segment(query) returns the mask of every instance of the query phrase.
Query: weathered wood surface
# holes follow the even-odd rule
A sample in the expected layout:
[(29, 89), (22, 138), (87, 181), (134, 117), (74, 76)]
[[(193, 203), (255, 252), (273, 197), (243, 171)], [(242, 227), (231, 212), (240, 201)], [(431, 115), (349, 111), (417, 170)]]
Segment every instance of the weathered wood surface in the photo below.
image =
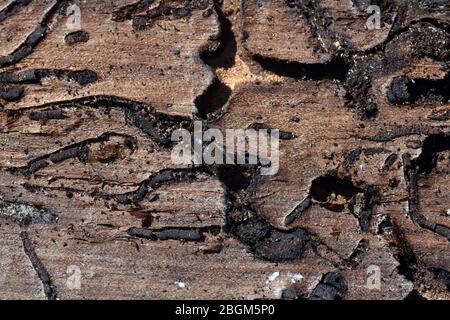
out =
[[(305, 299), (399, 299), (410, 298), (449, 299), (450, 275), (450, 164), (450, 19), (447, 1), (376, 1), (381, 9), (381, 29), (367, 29), (369, 1), (287, 1), (278, 0), (172, 1), (104, 0), (98, 1), (4, 0), (0, 2), (0, 293), (2, 299), (210, 299), (300, 298)], [(256, 165), (179, 165), (172, 163), (170, 134), (177, 128), (191, 128), (196, 119), (203, 120), (204, 128), (241, 129), (252, 127), (280, 129), (280, 171), (274, 176), (261, 176)], [(380, 288), (367, 286), (375, 266), (380, 272)], [(81, 287), (73, 288), (74, 269), (81, 272)], [(76, 22), (75, 4), (81, 9), (80, 26)]]

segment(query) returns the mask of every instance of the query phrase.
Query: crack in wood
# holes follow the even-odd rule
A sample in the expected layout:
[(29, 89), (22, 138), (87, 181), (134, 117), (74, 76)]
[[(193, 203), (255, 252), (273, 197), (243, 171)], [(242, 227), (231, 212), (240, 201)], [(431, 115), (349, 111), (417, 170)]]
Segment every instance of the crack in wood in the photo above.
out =
[(132, 204), (136, 205), (144, 199), (148, 193), (149, 189), (153, 190), (159, 188), (163, 183), (172, 182), (177, 182), (192, 181), (196, 180), (196, 173), (206, 172), (204, 168), (200, 167), (198, 168), (176, 169), (165, 169), (153, 174), (147, 179), (140, 183), (139, 188), (135, 191), (130, 193), (122, 194), (116, 196), (116, 200), (121, 204), (126, 205)]
[(317, 286), (313, 289), (308, 299), (311, 300), (341, 300), (347, 291), (348, 290), (348, 286), (347, 282), (340, 272), (331, 272), (324, 275)]
[[(89, 145), (96, 143), (108, 142), (111, 137), (120, 137), (126, 139), (124, 145), (132, 151), (134, 150), (134, 144), (135, 146), (134, 138), (128, 135), (120, 134), (111, 132), (107, 132), (98, 137), (86, 140), (73, 144), (69, 145), (54, 152), (36, 158), (29, 162), (27, 166), (21, 167), (16, 167), (8, 168), (7, 171), (16, 174), (28, 175), (33, 174), (42, 169), (48, 166), (52, 163), (58, 163), (73, 158), (78, 158), (82, 162), (86, 162), (89, 156)], [(48, 111), (43, 115), (48, 116)], [(114, 159), (110, 159), (108, 162), (112, 161)]]
[(47, 10), (38, 25), (28, 36), (25, 41), (21, 44), (11, 53), (5, 56), (0, 56), (0, 68), (3, 68), (12, 65), (16, 64), (26, 57), (32, 53), (34, 49), (46, 36), (49, 30), (49, 26), (54, 16), (67, 4), (66, 0), (56, 0)]
[(0, 73), (0, 84), (41, 84), (41, 81), (45, 78), (49, 78), (54, 77), (58, 79), (62, 79), (75, 82), (81, 86), (85, 86), (92, 83), (97, 81), (99, 78), (96, 72), (88, 69), (82, 70), (75, 70), (53, 69), (30, 69), (14, 73), (16, 72), (4, 72)]

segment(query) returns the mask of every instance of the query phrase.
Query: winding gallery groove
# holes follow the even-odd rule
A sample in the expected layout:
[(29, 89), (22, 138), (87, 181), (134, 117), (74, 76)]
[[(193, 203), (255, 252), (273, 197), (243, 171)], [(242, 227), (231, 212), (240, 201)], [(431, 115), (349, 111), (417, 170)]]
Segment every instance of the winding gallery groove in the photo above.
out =
[[(380, 28), (372, 30), (366, 26), (368, 0), (299, 0), (151, 1), (129, 0), (71, 1), (59, 0), (0, 0), (0, 298), (66, 299), (87, 298), (137, 299), (168, 298), (401, 299), (414, 297), (449, 299), (450, 243), (450, 193), (449, 184), (450, 152), (450, 10), (446, 1), (376, 1), (382, 14)], [(196, 120), (202, 120), (204, 129), (280, 129), (280, 166), (276, 176), (263, 176), (258, 165), (198, 165), (173, 163), (171, 133), (180, 128), (192, 130)], [(73, 265), (81, 270), (81, 286), (75, 290), (67, 282)], [(380, 272), (380, 289), (369, 286), (368, 277), (375, 266)]]

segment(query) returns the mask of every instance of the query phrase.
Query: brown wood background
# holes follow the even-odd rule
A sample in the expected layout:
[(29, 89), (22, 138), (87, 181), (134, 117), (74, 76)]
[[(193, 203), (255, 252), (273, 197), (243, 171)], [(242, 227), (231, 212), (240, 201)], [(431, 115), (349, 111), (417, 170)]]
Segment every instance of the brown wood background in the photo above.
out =
[[(0, 297), (4, 299), (382, 299), (448, 299), (450, 283), (450, 72), (450, 22), (448, 2), (439, 0), (409, 1), (372, 1), (381, 7), (381, 29), (367, 29), (369, 0), (226, 0), (222, 1), (124, 0), (68, 1), (48, 0), (0, 0)], [(171, 133), (178, 128), (192, 129), (193, 120), (202, 120), (205, 128), (275, 128), (281, 130), (279, 174), (261, 177), (257, 165), (175, 165), (171, 160)], [(380, 288), (369, 287), (374, 265), (380, 272)], [(80, 270), (81, 288), (73, 288), (74, 270)], [(73, 5), (80, 7), (80, 26), (77, 20)]]

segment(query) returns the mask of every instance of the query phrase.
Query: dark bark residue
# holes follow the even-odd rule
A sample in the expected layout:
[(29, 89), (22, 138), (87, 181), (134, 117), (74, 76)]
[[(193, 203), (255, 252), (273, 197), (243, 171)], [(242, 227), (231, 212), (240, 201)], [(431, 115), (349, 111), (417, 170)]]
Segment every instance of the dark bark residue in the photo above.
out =
[(321, 280), (319, 284), (314, 288), (309, 297), (309, 300), (341, 300), (347, 291), (348, 287), (347, 283), (344, 277), (340, 273), (336, 272), (331, 272), (324, 275)]
[(35, 252), (34, 246), (31, 240), (30, 240), (26, 231), (22, 231), (20, 234), (22, 241), (24, 250), (30, 260), (32, 265), (43, 285), (45, 294), (49, 300), (57, 300), (57, 294), (56, 289), (51, 279), (50, 275), (42, 262)]

